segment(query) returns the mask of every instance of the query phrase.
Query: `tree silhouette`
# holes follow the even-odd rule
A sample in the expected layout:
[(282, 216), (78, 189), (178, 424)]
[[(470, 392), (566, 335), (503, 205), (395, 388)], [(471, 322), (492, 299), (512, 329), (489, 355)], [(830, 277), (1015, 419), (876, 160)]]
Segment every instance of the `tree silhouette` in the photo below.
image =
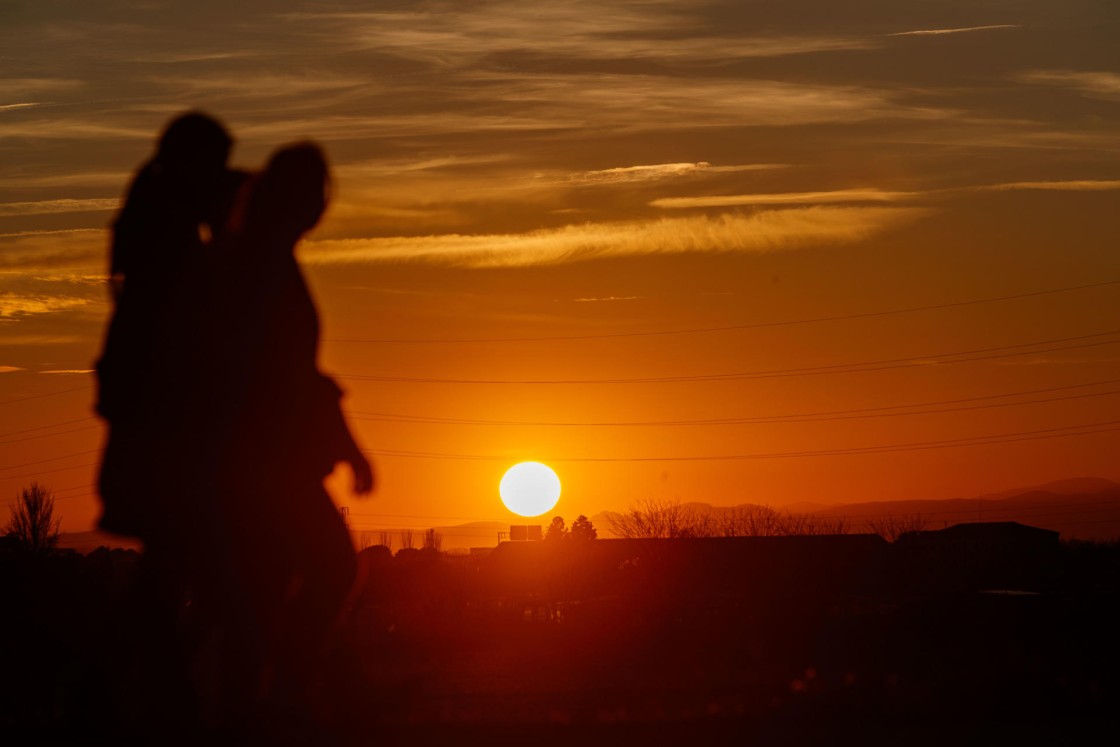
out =
[(439, 533), (433, 528), (426, 530), (423, 536), (423, 548), (439, 552), (442, 548), (442, 534)]
[(555, 516), (552, 520), (546, 531), (545, 540), (552, 541), (564, 539), (567, 535), (567, 531), (565, 527), (565, 520), (560, 516)]
[(33, 481), (30, 487), (22, 490), (15, 505), (11, 508), (12, 515), (8, 527), (9, 534), (13, 536), (21, 549), (32, 554), (45, 554), (56, 546), (59, 538), (60, 519), (54, 518), (54, 500), (50, 490)]
[(597, 531), (590, 520), (584, 515), (579, 515), (571, 526), (569, 534), (570, 538), (576, 540), (593, 540), (597, 538)]

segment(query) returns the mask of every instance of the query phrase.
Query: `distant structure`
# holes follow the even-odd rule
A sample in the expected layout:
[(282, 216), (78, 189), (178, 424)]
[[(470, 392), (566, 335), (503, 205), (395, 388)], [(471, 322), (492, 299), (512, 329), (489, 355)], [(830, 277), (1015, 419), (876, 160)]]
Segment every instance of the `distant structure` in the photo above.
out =
[(506, 540), (513, 542), (538, 541), (543, 539), (543, 530), (541, 525), (511, 525), (508, 533), (499, 532), (499, 543)]

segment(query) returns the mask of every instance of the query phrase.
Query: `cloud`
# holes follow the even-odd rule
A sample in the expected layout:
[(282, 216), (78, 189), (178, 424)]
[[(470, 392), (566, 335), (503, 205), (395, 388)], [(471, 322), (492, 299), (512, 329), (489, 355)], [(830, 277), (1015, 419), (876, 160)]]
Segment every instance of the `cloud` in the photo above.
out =
[(142, 139), (146, 141), (152, 139), (152, 132), (146, 128), (119, 123), (107, 122), (99, 123), (84, 119), (45, 118), (15, 122), (0, 121), (0, 138), (21, 138), (31, 140), (89, 140), (94, 141)]
[(1005, 183), (979, 187), (975, 189), (1000, 191), (1023, 190), (1066, 191), (1105, 191), (1120, 190), (1120, 180), (1067, 180), (1065, 181), (1030, 181)]
[(902, 192), (868, 188), (813, 192), (760, 194), (666, 198), (656, 199), (650, 202), (651, 206), (665, 208), (723, 207), (757, 205), (818, 204), (864, 202), (889, 202), (910, 199), (921, 194), (917, 192)]
[(610, 296), (608, 297), (584, 297), (572, 299), (576, 302), (611, 302), (637, 300), (645, 298), (641, 296), (624, 296), (620, 297), (616, 296)]
[(667, 178), (686, 176), (701, 173), (726, 173), (785, 168), (785, 164), (753, 164), (722, 166), (713, 166), (707, 162), (685, 162), (621, 167), (583, 172), (569, 176), (569, 180), (578, 183), (605, 184), (656, 181)]
[[(17, 77), (0, 78), (0, 97), (28, 98), (45, 93), (54, 93), (74, 90), (82, 85), (81, 81), (64, 78)], [(16, 106), (23, 106), (21, 103)]]
[(681, 3), (667, 1), (607, 2), (600, 0), (570, 0), (547, 5), (506, 3), (430, 6), (422, 11), (327, 12), (290, 14), (287, 18), (306, 27), (311, 26), (337, 46), (353, 51), (367, 50), (447, 68), (461, 67), (495, 55), (520, 53), (576, 60), (654, 60), (664, 63), (725, 63), (730, 60), (869, 48), (869, 40), (831, 35), (733, 34), (705, 33), (705, 21), (700, 15), (683, 12)]
[(1017, 28), (1021, 28), (1021, 25), (1015, 24), (998, 24), (996, 25), (989, 25), (969, 27), (919, 30), (891, 33), (886, 36), (914, 36), (937, 35), (945, 35), (990, 30), (995, 30)]
[(930, 211), (914, 208), (861, 207), (815, 207), (757, 213), (752, 215), (729, 213), (712, 217), (665, 218), (653, 221), (588, 224), (514, 234), (469, 235), (453, 234), (432, 236), (326, 240), (307, 242), (303, 257), (311, 264), (424, 262), (477, 268), (541, 266), (610, 257), (709, 252), (722, 253), (735, 252), (756, 253), (857, 241), (921, 218)]
[(28, 231), (0, 235), (0, 276), (16, 272), (19, 276), (77, 272), (82, 275), (89, 275), (103, 268), (106, 253), (107, 231), (93, 228), (46, 231)]
[(65, 375), (72, 374), (87, 374), (94, 373), (94, 369), (61, 369), (57, 370), (44, 370), (37, 372), (41, 374), (61, 374)]
[(5, 365), (0, 365), (0, 374), (7, 373), (22, 371), (28, 370), (20, 367)]
[(0, 217), (81, 212), (91, 212), (116, 210), (120, 203), (118, 199), (57, 199), (42, 201), (30, 202), (0, 203)]
[(17, 103), (0, 105), (0, 111), (4, 111), (36, 107), (42, 105), (38, 102), (28, 102), (24, 103)]
[(1079, 92), (1088, 97), (1109, 99), (1120, 98), (1120, 73), (1101, 71), (1085, 71), (1037, 70), (1021, 74), (1018, 79), (1025, 82), (1060, 86), (1070, 88)]
[(710, 164), (706, 162), (676, 163), (631, 166), (584, 172), (571, 177), (574, 182), (607, 183), (649, 181), (685, 175), (710, 168)]
[(86, 305), (91, 303), (90, 299), (71, 296), (27, 295), (12, 293), (0, 293), (0, 318), (13, 318), (62, 311)]
[(80, 172), (68, 171), (64, 173), (37, 172), (18, 175), (8, 174), (0, 176), (0, 188), (22, 189), (37, 188), (66, 188), (115, 187), (122, 190), (130, 178), (130, 174), (122, 171)]

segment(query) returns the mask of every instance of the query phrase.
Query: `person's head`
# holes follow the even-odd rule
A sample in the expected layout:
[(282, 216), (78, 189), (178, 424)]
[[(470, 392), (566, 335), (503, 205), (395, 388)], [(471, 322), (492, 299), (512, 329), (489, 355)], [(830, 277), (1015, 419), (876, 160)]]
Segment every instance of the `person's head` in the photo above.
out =
[(319, 146), (311, 142), (301, 142), (283, 147), (274, 153), (255, 183), (246, 214), (246, 228), (255, 233), (295, 240), (315, 226), (326, 209), (331, 185), (329, 170), (325, 155)]
[(233, 141), (227, 130), (216, 119), (202, 112), (191, 111), (175, 117), (167, 126), (159, 138), (156, 160), (164, 167), (174, 171), (217, 172), (225, 168), (231, 149)]

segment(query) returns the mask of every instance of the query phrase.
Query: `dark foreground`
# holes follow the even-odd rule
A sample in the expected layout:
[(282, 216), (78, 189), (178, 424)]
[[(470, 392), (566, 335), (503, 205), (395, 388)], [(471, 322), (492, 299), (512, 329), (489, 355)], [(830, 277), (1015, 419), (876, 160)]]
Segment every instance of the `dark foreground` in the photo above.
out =
[(882, 564), (825, 562), (836, 572), (790, 571), (790, 563), (736, 568), (741, 559), (704, 555), (701, 576), (685, 555), (602, 544), (600, 561), (589, 565), (572, 553), (460, 559), (432, 553), (365, 553), (363, 591), (348, 610), (339, 650), (305, 710), (270, 714), (249, 734), (229, 735), (194, 722), (172, 703), (154, 719), (137, 718), (138, 703), (159, 702), (160, 664), (152, 661), (147, 678), (120, 676), (119, 631), (132, 623), (121, 618), (136, 555), (117, 550), (36, 560), (3, 557), (5, 604), (2, 633), (4, 656), (0, 717), (12, 744), (115, 742), (119, 743), (464, 744), (1089, 744), (1115, 734), (1120, 722), (1120, 617), (1116, 580), (1120, 551), (1115, 545), (1064, 546), (1029, 589), (970, 588), (966, 583), (908, 585), (894, 573), (867, 573)]

